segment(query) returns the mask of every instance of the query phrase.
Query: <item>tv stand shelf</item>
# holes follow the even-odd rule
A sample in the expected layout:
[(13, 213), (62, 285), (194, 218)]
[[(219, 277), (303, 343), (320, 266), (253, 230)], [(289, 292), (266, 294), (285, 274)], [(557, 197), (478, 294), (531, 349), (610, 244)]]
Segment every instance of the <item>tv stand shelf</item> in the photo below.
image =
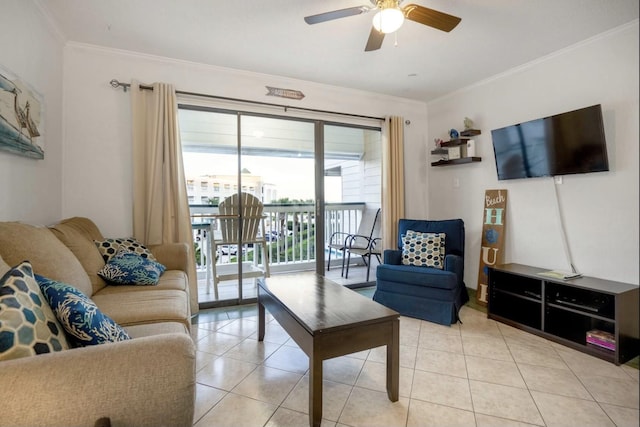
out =
[[(489, 270), (488, 318), (493, 319), (611, 362), (617, 365), (627, 362), (639, 354), (639, 311), (638, 306), (639, 288), (635, 285), (589, 277), (582, 277), (566, 280), (551, 278), (539, 274), (549, 270), (514, 263), (493, 266)], [(615, 350), (607, 349), (587, 342), (587, 331), (598, 330), (614, 335)]]

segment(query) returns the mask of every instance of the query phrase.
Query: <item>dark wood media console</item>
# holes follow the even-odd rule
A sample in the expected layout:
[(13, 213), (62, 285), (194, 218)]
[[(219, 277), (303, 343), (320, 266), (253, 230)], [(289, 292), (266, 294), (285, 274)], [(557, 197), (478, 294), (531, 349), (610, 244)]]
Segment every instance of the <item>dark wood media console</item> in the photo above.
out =
[[(619, 365), (626, 362), (639, 354), (639, 288), (635, 285), (589, 277), (582, 277), (565, 280), (547, 277), (539, 274), (549, 270), (518, 264), (504, 264), (495, 266), (489, 269), (488, 317)], [(615, 350), (610, 350), (587, 342), (587, 331), (597, 330), (614, 335)]]

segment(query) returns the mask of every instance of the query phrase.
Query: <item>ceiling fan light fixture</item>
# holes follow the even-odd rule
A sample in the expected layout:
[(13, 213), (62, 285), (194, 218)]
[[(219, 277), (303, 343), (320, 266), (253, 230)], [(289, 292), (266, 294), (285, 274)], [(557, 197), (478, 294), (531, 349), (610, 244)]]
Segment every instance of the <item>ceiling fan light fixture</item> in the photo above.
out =
[(376, 13), (373, 19), (373, 25), (375, 29), (383, 33), (387, 34), (392, 33), (398, 30), (402, 25), (404, 21), (404, 14), (400, 8), (396, 7), (394, 8), (387, 8), (383, 9)]

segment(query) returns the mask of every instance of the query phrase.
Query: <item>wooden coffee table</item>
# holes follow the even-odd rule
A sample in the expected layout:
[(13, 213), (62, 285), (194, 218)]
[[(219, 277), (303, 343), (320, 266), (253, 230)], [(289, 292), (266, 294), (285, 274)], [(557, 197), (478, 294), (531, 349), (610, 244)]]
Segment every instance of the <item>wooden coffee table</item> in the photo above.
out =
[(265, 332), (265, 308), (288, 333), (309, 358), (309, 413), (311, 427), (320, 426), (322, 415), (322, 394), (323, 360), (348, 354), (384, 345), (387, 345), (387, 377), (386, 382), (388, 398), (392, 401), (397, 401), (399, 394), (399, 313), (385, 307), (349, 289), (314, 274), (297, 274), (258, 279), (258, 307), (259, 313), (258, 340), (263, 341)]

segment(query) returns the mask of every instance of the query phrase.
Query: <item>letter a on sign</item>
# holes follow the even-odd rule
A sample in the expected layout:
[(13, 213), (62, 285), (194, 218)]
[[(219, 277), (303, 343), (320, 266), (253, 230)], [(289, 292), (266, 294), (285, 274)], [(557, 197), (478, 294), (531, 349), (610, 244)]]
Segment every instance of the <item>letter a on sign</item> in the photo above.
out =
[(483, 225), (481, 244), (481, 251), (479, 264), (478, 281), (476, 296), (477, 302), (483, 305), (487, 304), (488, 280), (488, 268), (492, 266), (503, 262), (504, 242), (504, 238), (506, 219), (507, 190), (486, 190), (485, 195)]

